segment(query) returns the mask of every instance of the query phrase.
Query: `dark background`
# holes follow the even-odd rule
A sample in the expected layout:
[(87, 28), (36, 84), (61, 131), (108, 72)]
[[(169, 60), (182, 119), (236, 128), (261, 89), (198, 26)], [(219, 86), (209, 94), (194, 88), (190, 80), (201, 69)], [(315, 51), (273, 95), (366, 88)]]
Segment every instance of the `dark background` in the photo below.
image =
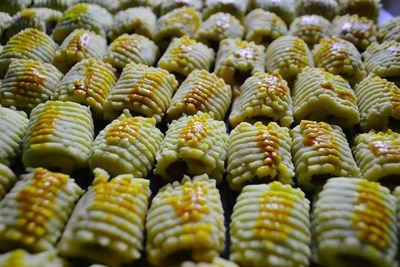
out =
[(392, 14), (396, 16), (400, 15), (400, 0), (383, 0), (383, 7)]

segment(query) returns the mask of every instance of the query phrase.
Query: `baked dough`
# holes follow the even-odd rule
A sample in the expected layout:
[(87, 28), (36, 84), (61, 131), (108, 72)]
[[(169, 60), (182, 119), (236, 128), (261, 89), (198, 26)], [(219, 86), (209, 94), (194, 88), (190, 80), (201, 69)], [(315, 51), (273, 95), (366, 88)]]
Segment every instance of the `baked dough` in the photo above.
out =
[(0, 106), (0, 163), (8, 166), (12, 164), (17, 155), (21, 152), (21, 147), (28, 125), (29, 121), (27, 117), (26, 113), (3, 107)]
[(147, 212), (149, 199), (151, 194), (150, 187), (150, 181), (142, 178), (135, 178), (130, 174), (120, 175), (112, 178), (104, 171), (100, 169), (94, 169), (95, 177), (92, 185), (79, 201), (66, 227), (58, 246), (58, 250), (61, 255), (67, 257), (79, 257), (94, 262), (104, 264), (111, 266), (120, 266), (124, 263), (132, 262), (140, 257), (143, 246), (145, 217)]
[(101, 168), (105, 170), (113, 176), (124, 174), (131, 174), (135, 177), (139, 178), (146, 177), (154, 165), (156, 153), (160, 146), (163, 136), (160, 130), (154, 126), (156, 122), (154, 118), (132, 117), (126, 110), (120, 117), (116, 119), (103, 130), (98, 135), (92, 145), (89, 165), (92, 170), (96, 168)]
[(252, 6), (255, 8), (261, 8), (265, 10), (276, 14), (285, 21), (286, 24), (288, 25), (292, 22), (294, 18), (295, 6), (295, 0), (251, 0), (252, 2)]
[(195, 35), (195, 39), (203, 43), (217, 51), (219, 47), (219, 43), (224, 39), (229, 38), (235, 39), (236, 38), (242, 39), (245, 30), (243, 26), (239, 20), (233, 16), (227, 13), (219, 12), (218, 13), (211, 15), (208, 19), (203, 22), (198, 30)]
[(142, 35), (152, 39), (155, 31), (157, 17), (153, 12), (150, 7), (137, 7), (135, 8), (131, 8), (118, 12), (115, 16), (113, 25), (108, 33), (108, 39), (113, 40), (125, 33), (131, 34), (134, 33)]
[(210, 113), (211, 117), (217, 120), (224, 120), (227, 111), (230, 105), (232, 97), (232, 91), (229, 85), (226, 84), (223, 79), (216, 76), (216, 75), (205, 70), (193, 70), (180, 86), (175, 94), (167, 111), (167, 118), (170, 120), (176, 119), (182, 116), (182, 114), (193, 115), (200, 111)]
[(141, 64), (129, 63), (124, 69), (117, 83), (111, 91), (105, 103), (105, 111), (104, 115), (105, 119), (114, 119), (125, 109), (129, 110), (133, 113), (138, 114), (142, 116), (155, 118), (158, 123), (161, 121), (171, 101), (172, 96), (178, 86), (178, 83), (173, 75), (169, 73), (165, 70), (160, 68), (149, 67)]
[(294, 36), (282, 36), (273, 41), (268, 47), (266, 53), (266, 59), (265, 64), (266, 68), (269, 73), (278, 72), (285, 80), (290, 81), (294, 79), (298, 73), (302, 71), (306, 66), (314, 66), (312, 55), (307, 45), (303, 40), (298, 37)]
[(216, 180), (209, 179), (207, 175), (202, 175), (191, 178), (185, 176), (181, 183), (175, 182), (167, 185), (160, 189), (152, 201), (151, 207), (147, 215), (146, 225), (147, 235), (147, 243), (146, 247), (148, 260), (153, 266), (169, 266), (189, 260), (197, 262), (209, 262), (223, 252), (224, 248), (225, 234), (224, 217), (222, 205), (219, 192), (216, 186)]
[(248, 7), (249, 1), (250, 0), (205, 0), (205, 3), (203, 11), (203, 15), (204, 19), (208, 18), (213, 14), (220, 12), (228, 13), (236, 17), (240, 20), (243, 20), (245, 14)]
[(238, 95), (238, 89), (244, 81), (252, 75), (258, 72), (264, 72), (265, 52), (264, 46), (255, 44), (254, 42), (243, 41), (237, 38), (235, 39), (225, 39), (220, 42), (219, 49), (216, 58), (215, 71), (216, 75), (224, 79), (226, 83), (232, 86), (234, 90), (234, 95)]
[(339, 16), (334, 19), (332, 23), (332, 33), (338, 37), (349, 41), (355, 45), (360, 51), (364, 51), (370, 44), (376, 41), (376, 29), (375, 25), (373, 21), (355, 14), (356, 15), (349, 15)]
[(53, 65), (57, 67), (61, 72), (66, 73), (77, 63), (84, 59), (94, 58), (95, 59), (101, 59), (105, 56), (107, 47), (107, 43), (105, 38), (100, 35), (94, 33), (94, 32), (83, 29), (76, 29), (65, 39), (57, 51), (53, 60)]
[(88, 30), (105, 37), (108, 30), (112, 27), (113, 23), (113, 16), (104, 8), (100, 6), (95, 4), (79, 3), (67, 9), (64, 13), (60, 21), (57, 25), (53, 33), (53, 39), (59, 44), (63, 42), (66, 37), (70, 35), (70, 33), (77, 29), (84, 29)]
[(183, 7), (181, 8), (175, 9), (160, 17), (157, 22), (156, 27), (155, 33), (153, 37), (154, 41), (163, 49), (169, 45), (172, 39), (187, 35), (189, 37), (194, 37), (195, 33), (200, 26), (202, 21), (201, 15), (198, 11), (193, 8), (187, 7)]
[(389, 41), (393, 40), (394, 41), (400, 41), (400, 30), (399, 32), (400, 26), (400, 15), (396, 17), (392, 18), (381, 24), (377, 26), (378, 28), (377, 34), (377, 38), (379, 42)]
[(5, 196), (0, 205), (0, 248), (3, 252), (18, 248), (22, 248), (32, 252), (41, 252), (54, 250), (56, 244), (74, 207), (75, 203), (84, 191), (67, 175), (60, 173), (51, 172), (43, 168), (31, 169), (27, 174), (21, 176), (19, 180), (9, 193)]
[(184, 116), (174, 121), (170, 124), (160, 148), (156, 154), (157, 164), (154, 170), (154, 174), (162, 176), (164, 180), (172, 181), (181, 179), (185, 174), (190, 175), (195, 175), (208, 174), (211, 178), (221, 182), (224, 171), (224, 162), (228, 145), (228, 136), (226, 132), (226, 127), (224, 122), (215, 120), (207, 113), (199, 112), (195, 115), (191, 116)]
[(263, 125), (261, 122), (257, 122), (253, 125), (246, 122), (242, 122), (230, 133), (228, 150), (227, 155), (227, 180), (231, 189), (240, 191), (244, 185), (248, 184), (274, 181), (276, 180), (286, 184), (294, 184), (292, 179), (295, 175), (294, 168), (292, 161), (291, 154), (292, 140), (288, 128), (280, 127), (276, 122), (271, 122), (267, 125)]
[[(302, 16), (305, 15), (319, 15), (331, 20), (339, 13), (339, 9), (338, 0), (296, 0), (295, 7), (295, 11), (296, 17)], [(348, 0), (351, 1), (353, 0)]]
[(274, 40), (281, 36), (286, 35), (288, 30), (287, 26), (283, 20), (278, 16), (274, 13), (266, 11), (262, 9), (254, 9), (246, 15), (244, 22), (246, 29), (246, 34), (245, 39), (248, 41), (253, 41), (257, 44), (262, 44), (267, 46)]
[(362, 16), (372, 20), (376, 23), (377, 23), (382, 5), (381, 0), (338, 0), (340, 12), (342, 14), (357, 14), (360, 16)]
[(382, 132), (377, 132), (373, 130), (367, 133), (361, 134), (355, 137), (353, 150), (356, 161), (362, 172), (364, 178), (371, 181), (376, 181), (386, 185), (398, 185), (398, 175), (400, 175), (400, 134), (389, 130)]
[(48, 63), (41, 63), (40, 61), (20, 59), (22, 60), (18, 60), (12, 61), (0, 88), (0, 104), (6, 107), (12, 106), (29, 113), (34, 107), (51, 99), (55, 95), (58, 84), (64, 75), (55, 67)]
[(331, 37), (332, 33), (331, 32), (331, 23), (325, 18), (321, 16), (317, 15), (306, 15), (295, 18), (290, 27), (289, 33), (294, 36), (296, 36), (302, 39), (306, 42), (310, 49), (311, 49), (323, 39)]
[(16, 15), (13, 16), (13, 21), (12, 23), (6, 32), (7, 38), (10, 38), (21, 31), (27, 28), (35, 28), (39, 30), (48, 34), (51, 34), (55, 25), (58, 23), (62, 16), (62, 12), (47, 8), (30, 8), (19, 11)]
[(44, 267), (42, 266), (51, 267), (63, 267), (65, 262), (61, 259), (57, 257), (56, 251), (52, 250), (47, 251), (39, 253), (32, 254), (21, 249), (17, 249), (4, 254), (0, 254), (0, 265), (3, 266), (36, 267)]
[(90, 107), (94, 116), (97, 118), (103, 118), (105, 100), (111, 89), (115, 84), (117, 79), (115, 70), (111, 65), (100, 60), (92, 58), (80, 61), (69, 71), (58, 85), (58, 89), (53, 99), (64, 101), (70, 101), (79, 103)]
[(361, 56), (354, 44), (348, 41), (335, 37), (324, 39), (314, 47), (313, 52), (315, 67), (322, 68), (333, 74), (342, 76), (345, 79), (353, 86), (364, 78), (367, 73), (365, 70)]
[(321, 69), (307, 67), (299, 74), (292, 89), (293, 97), (293, 108), (294, 118), (297, 123), (304, 119), (329, 122), (345, 128), (350, 128), (359, 123), (360, 118), (355, 95), (348, 82), (338, 75), (334, 75)]
[(33, 109), (31, 113), (28, 129), (24, 139), (23, 150), (23, 162), (26, 167), (36, 167), (41, 166), (47, 168), (53, 168), (69, 174), (74, 170), (86, 167), (89, 158), (91, 146), (93, 140), (94, 128), (90, 108), (73, 102), (48, 101), (45, 103), (40, 104)]
[(283, 267), (291, 266), (304, 267), (309, 266), (311, 252), (309, 247), (311, 242), (309, 215), (310, 204), (304, 193), (300, 189), (294, 188), (289, 185), (284, 185), (278, 182), (273, 182), (268, 184), (250, 185), (244, 187), (235, 204), (231, 218), (231, 250), (230, 259), (241, 266), (252, 267), (262, 267), (266, 266)]
[(361, 177), (361, 173), (354, 160), (349, 145), (343, 132), (339, 126), (329, 124), (322, 122), (309, 121), (304, 120), (290, 132), (293, 139), (292, 153), (295, 170), (297, 177), (297, 184), (307, 191), (313, 191), (319, 189), (329, 178), (342, 176), (345, 177)]
[(394, 41), (386, 41), (381, 44), (376, 43), (372, 43), (366, 50), (363, 54), (365, 67), (369, 75), (375, 75), (384, 78), (398, 78), (400, 75), (400, 42)]
[(355, 86), (354, 90), (357, 100), (360, 113), (360, 127), (364, 132), (372, 129), (381, 130), (392, 127), (389, 122), (390, 118), (400, 120), (400, 89), (392, 82), (390, 82), (385, 79), (374, 76), (368, 76)]
[(3, 199), (3, 198), (17, 181), (16, 175), (14, 173), (8, 166), (3, 164), (4, 163), (0, 163), (0, 200)]
[(271, 74), (260, 72), (258, 72), (246, 80), (240, 88), (239, 96), (234, 100), (229, 120), (231, 127), (236, 127), (241, 122), (248, 122), (253, 123), (257, 121), (267, 122), (272, 121), (278, 122), (282, 126), (289, 127), (293, 122), (292, 100), (290, 95), (290, 90), (287, 83), (280, 75), (281, 74), (275, 72)]
[(174, 38), (171, 42), (166, 51), (160, 59), (157, 66), (167, 70), (171, 73), (175, 74), (177, 79), (181, 81), (189, 75), (192, 71), (196, 69), (201, 70), (210, 70), (211, 66), (214, 61), (215, 54), (213, 50), (202, 43), (198, 42), (193, 39), (191, 39), (186, 35), (180, 38)]
[(127, 35), (129, 34), (123, 34), (115, 39), (110, 45), (104, 58), (104, 61), (109, 63), (122, 72), (126, 65), (133, 62), (134, 63), (143, 64), (149, 66), (153, 66), (158, 56), (159, 49), (157, 45), (151, 40), (144, 36), (137, 34)]
[(47, 35), (45, 33), (33, 28), (29, 28), (22, 31), (12, 37), (6, 44), (0, 53), (0, 78), (4, 77), (12, 61), (20, 59), (28, 59), (35, 60), (39, 61), (43, 63), (51, 63), (55, 54), (56, 50), (58, 49), (58, 45)]
[(340, 177), (330, 179), (319, 194), (312, 213), (312, 221), (314, 260), (322, 266), (333, 267), (374, 266), (393, 267), (397, 264), (395, 259), (397, 247), (396, 202), (388, 189), (374, 182), (355, 178), (346, 178)]

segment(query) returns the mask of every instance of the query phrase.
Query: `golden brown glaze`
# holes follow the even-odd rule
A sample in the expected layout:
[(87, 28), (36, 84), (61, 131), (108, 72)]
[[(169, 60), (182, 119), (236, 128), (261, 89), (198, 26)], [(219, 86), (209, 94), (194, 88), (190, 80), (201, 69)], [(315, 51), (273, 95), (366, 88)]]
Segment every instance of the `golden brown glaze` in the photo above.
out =
[(23, 234), (23, 238), (22, 242), (26, 244), (31, 244), (46, 234), (47, 224), (56, 216), (58, 216), (52, 208), (57, 198), (59, 189), (68, 182), (69, 176), (64, 174), (51, 172), (41, 168), (35, 169), (34, 177), (29, 185), (26, 186), (18, 193), (17, 200), (19, 204), (20, 214), (25, 215), (17, 222), (16, 226)]
[(365, 180), (362, 180), (357, 183), (358, 187), (358, 195), (355, 203), (355, 216), (353, 220), (353, 225), (358, 231), (357, 235), (360, 240), (380, 249), (387, 249), (389, 238), (387, 228), (390, 222), (390, 212), (384, 203), (384, 201), (379, 194), (379, 184)]

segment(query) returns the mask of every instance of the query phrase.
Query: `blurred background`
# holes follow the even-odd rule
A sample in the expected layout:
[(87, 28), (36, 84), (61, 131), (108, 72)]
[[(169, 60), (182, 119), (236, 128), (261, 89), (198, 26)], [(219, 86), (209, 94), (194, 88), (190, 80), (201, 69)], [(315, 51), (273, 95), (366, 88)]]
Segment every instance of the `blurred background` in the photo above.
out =
[(400, 0), (382, 0), (384, 8), (392, 14), (397, 16), (400, 15)]

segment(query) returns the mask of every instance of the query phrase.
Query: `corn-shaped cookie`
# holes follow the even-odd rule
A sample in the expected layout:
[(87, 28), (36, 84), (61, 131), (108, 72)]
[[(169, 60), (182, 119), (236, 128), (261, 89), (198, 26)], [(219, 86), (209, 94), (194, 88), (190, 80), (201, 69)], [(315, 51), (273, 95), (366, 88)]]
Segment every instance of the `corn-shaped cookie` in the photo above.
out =
[(125, 66), (131, 62), (138, 63), (150, 66), (154, 65), (158, 55), (159, 50), (157, 45), (151, 40), (144, 36), (136, 34), (129, 35), (127, 34), (123, 34), (115, 39), (110, 45), (104, 58), (104, 61), (109, 63), (117, 69), (122, 71)]
[(176, 75), (178, 80), (182, 80), (190, 74), (193, 70), (197, 69), (202, 70), (200, 69), (209, 70), (214, 60), (215, 54), (213, 50), (202, 43), (196, 41), (186, 36), (184, 36), (180, 38), (174, 38), (171, 42), (166, 51), (158, 62), (158, 66)]
[(169, 266), (174, 264), (178, 264), (182, 261), (187, 260), (210, 262), (222, 252), (224, 248), (225, 231), (222, 205), (219, 192), (216, 186), (216, 181), (208, 178), (207, 174), (191, 178), (185, 176), (181, 183), (177, 182), (164, 186), (153, 199), (151, 207), (147, 216), (146, 228), (147, 232), (147, 244), (146, 248), (149, 262), (155, 266)]
[(211, 263), (206, 262), (202, 262), (198, 263), (188, 261), (184, 262), (179, 266), (182, 267), (239, 267), (235, 263), (224, 259), (219, 257), (215, 257), (212, 261)]
[(274, 122), (270, 122), (267, 126), (258, 121), (254, 125), (244, 122), (238, 125), (230, 134), (227, 156), (227, 179), (231, 189), (240, 191), (244, 185), (248, 184), (272, 181), (277, 180), (283, 183), (289, 184), (293, 184), (294, 168), (291, 158), (291, 152), (292, 140), (288, 128), (281, 127)]
[(317, 189), (326, 182), (329, 178), (341, 176), (346, 177), (361, 177), (361, 173), (354, 160), (349, 145), (343, 132), (340, 127), (322, 122), (309, 121), (303, 120), (300, 124), (290, 131), (293, 139), (292, 154), (295, 167), (295, 171), (297, 175), (297, 184), (304, 188), (305, 190), (310, 191)]
[(100, 169), (95, 169), (95, 177), (92, 185), (79, 201), (68, 223), (58, 246), (58, 250), (61, 255), (68, 257), (77, 257), (89, 260), (89, 261), (114, 266), (119, 266), (125, 263), (134, 261), (140, 257), (143, 245), (144, 233), (143, 235), (146, 214), (148, 209), (148, 202), (151, 194), (150, 187), (150, 181), (142, 178), (135, 178), (130, 174), (125, 174), (117, 176), (111, 179), (107, 173)]
[(298, 16), (309, 15), (319, 15), (324, 17), (328, 19), (329, 20), (333, 19), (339, 12), (338, 0), (297, 0), (295, 6), (295, 11), (297, 18)]
[(55, 244), (60, 236), (71, 213), (74, 205), (83, 191), (67, 174), (51, 172), (43, 168), (31, 169), (28, 174), (22, 175), (17, 183), (5, 197), (0, 205), (0, 250), (6, 251), (18, 248), (23, 248), (32, 252), (40, 252), (54, 249)]
[(363, 79), (367, 74), (364, 67), (361, 56), (356, 47), (350, 42), (336, 37), (335, 37), (324, 39), (319, 43), (315, 46), (313, 50), (314, 61), (316, 67), (322, 68), (331, 73), (337, 75), (339, 75), (348, 80), (351, 85), (354, 85)]
[(92, 151), (89, 162), (90, 169), (102, 168), (113, 176), (129, 173), (136, 177), (146, 177), (149, 172), (152, 168), (155, 162), (156, 153), (160, 146), (163, 136), (160, 130), (155, 127), (156, 121), (154, 118), (133, 117), (128, 112), (124, 112), (120, 117), (116, 119), (103, 130), (98, 135), (92, 145)]
[(30, 59), (39, 61), (45, 63), (51, 63), (55, 54), (56, 50), (58, 49), (58, 45), (46, 34), (36, 29), (32, 28), (27, 29), (22, 31), (15, 35), (9, 40), (0, 53), (0, 78), (4, 77), (12, 61), (20, 59)]
[(355, 138), (353, 150), (356, 161), (365, 179), (373, 181), (378, 181), (384, 184), (395, 185), (399, 185), (398, 176), (400, 173), (400, 135), (399, 133), (388, 130), (384, 132), (377, 132), (373, 130), (368, 133), (360, 134)]
[(348, 82), (338, 75), (334, 75), (319, 68), (305, 68), (298, 76), (293, 87), (293, 108), (294, 118), (297, 123), (304, 119), (329, 122), (345, 128), (349, 128), (359, 123), (360, 118), (355, 95)]
[(369, 46), (363, 54), (364, 59), (365, 67), (369, 75), (376, 75), (383, 78), (395, 78), (400, 76), (400, 42), (394, 41), (387, 41), (380, 44), (374, 43)]
[(0, 42), (3, 43), (3, 38), (6, 39), (6, 32), (11, 26), (13, 22), (13, 18), (7, 13), (3, 12), (0, 12)]
[(8, 266), (13, 267), (11, 266), (28, 267), (44, 267), (42, 266), (51, 267), (59, 267), (64, 266), (64, 261), (57, 257), (57, 254), (55, 250), (44, 251), (44, 252), (32, 254), (21, 249), (17, 249), (0, 255), (0, 266)]
[(253, 42), (249, 42), (238, 39), (225, 39), (220, 42), (220, 46), (217, 55), (215, 67), (215, 71), (216, 75), (222, 78), (235, 89), (241, 85), (244, 81), (252, 75), (258, 72), (264, 72), (265, 50), (262, 45), (257, 45)]
[(53, 28), (58, 22), (62, 16), (62, 12), (54, 10), (47, 8), (28, 8), (30, 9), (25, 9), (17, 13), (13, 18), (13, 22), (11, 26), (7, 31), (7, 38), (11, 38), (14, 35), (23, 30), (27, 28), (35, 28), (43, 32), (50, 34), (53, 30)]
[(258, 121), (276, 121), (282, 126), (289, 127), (293, 122), (292, 102), (289, 88), (286, 81), (277, 73), (267, 74), (269, 73), (258, 72), (246, 80), (240, 89), (240, 94), (234, 101), (229, 119), (230, 125), (235, 128), (239, 123), (245, 121), (250, 123)]
[(218, 50), (220, 41), (227, 38), (237, 38), (242, 39), (244, 32), (244, 28), (239, 20), (230, 14), (226, 13), (219, 12), (210, 16), (207, 20), (203, 22), (198, 30), (195, 35), (195, 39), (203, 43), (212, 48), (216, 51)]
[(64, 11), (70, 7), (78, 3), (81, 0), (34, 0), (33, 3), (33, 7), (45, 7), (50, 8), (55, 10)]
[(312, 212), (313, 247), (314, 260), (321, 266), (334, 267), (369, 266), (392, 267), (397, 266), (395, 259), (397, 249), (396, 210), (396, 201), (388, 189), (374, 182), (360, 179), (339, 177), (330, 179), (319, 194)]
[(261, 8), (265, 10), (276, 14), (285, 21), (285, 23), (289, 25), (293, 20), (294, 19), (295, 5), (295, 0), (251, 0), (252, 2), (252, 6), (255, 8)]
[(115, 70), (111, 65), (100, 60), (90, 58), (77, 63), (65, 76), (58, 85), (58, 89), (53, 98), (58, 100), (75, 102), (89, 106), (94, 114), (97, 118), (103, 117), (105, 100), (114, 84), (116, 83), (116, 77)]
[(94, 129), (90, 109), (77, 103), (71, 102), (49, 101), (35, 107), (31, 113), (28, 129), (24, 140), (23, 149), (23, 162), (26, 167), (35, 167), (40, 166), (60, 170), (66, 173), (70, 173), (75, 169), (79, 169), (85, 167), (89, 158)]
[(25, 113), (6, 108), (0, 106), (0, 163), (7, 165), (11, 165), (16, 156), (20, 153), (21, 147), (26, 130), (28, 126), (29, 121)]
[(364, 51), (370, 44), (376, 41), (375, 31), (375, 25), (373, 21), (368, 19), (364, 17), (361, 17), (356, 14), (352, 15), (339, 16), (334, 19), (332, 23), (332, 33), (336, 36), (345, 40), (349, 41), (355, 45), (360, 51)]
[(395, 41), (400, 41), (400, 30), (399, 32), (400, 26), (400, 16), (398, 16), (388, 20), (382, 24), (378, 25), (377, 36), (378, 41), (381, 42), (394, 40)]
[(43, 103), (53, 97), (56, 92), (57, 86), (63, 76), (63, 75), (57, 68), (50, 64), (46, 63), (42, 63), (39, 61), (22, 59), (20, 60), (12, 61), (0, 88), (0, 104), (7, 107), (12, 106), (25, 111), (30, 112), (32, 108), (41, 103)]
[(126, 10), (120, 11), (115, 15), (114, 21), (113, 25), (108, 33), (108, 39), (113, 40), (125, 33), (134, 33), (142, 35), (152, 39), (155, 30), (156, 24), (156, 16), (153, 12), (150, 7), (137, 7), (135, 8), (130, 8)]
[(338, 3), (339, 3), (339, 7), (341, 14), (357, 14), (360, 16), (365, 17), (374, 21), (374, 22), (378, 22), (379, 15), (381, 7), (382, 7), (381, 0), (339, 0)]
[(331, 25), (329, 21), (323, 17), (318, 15), (305, 15), (300, 17), (295, 18), (290, 27), (290, 34), (298, 37), (305, 41), (309, 48), (313, 48), (317, 44), (323, 39), (331, 37), (331, 31), (330, 27)]
[(232, 96), (232, 92), (230, 86), (225, 83), (224, 80), (214, 74), (204, 70), (193, 70), (181, 85), (175, 94), (167, 111), (168, 120), (176, 119), (182, 116), (182, 114), (193, 115), (197, 113), (197, 111), (208, 112), (215, 120), (223, 120), (230, 105)]
[(163, 48), (167, 47), (168, 45), (174, 37), (181, 37), (186, 35), (193, 38), (194, 34), (200, 26), (201, 22), (201, 14), (193, 8), (184, 7), (173, 10), (159, 18), (156, 24), (156, 28), (155, 33), (153, 37), (154, 41)]
[(255, 9), (246, 15), (244, 22), (246, 29), (246, 35), (245, 37), (247, 41), (253, 41), (257, 44), (262, 44), (267, 46), (274, 40), (282, 36), (287, 34), (287, 27), (284, 21), (278, 16), (274, 13), (266, 11), (262, 9)]
[(355, 86), (354, 89), (357, 99), (360, 115), (360, 128), (365, 131), (372, 129), (380, 130), (390, 127), (389, 120), (392, 118), (400, 120), (400, 89), (393, 83), (376, 76), (368, 76)]
[(268, 47), (266, 54), (266, 61), (265, 63), (267, 71), (271, 73), (274, 72), (278, 72), (286, 80), (293, 80), (300, 71), (307, 66), (314, 66), (312, 55), (306, 43), (301, 39), (295, 36), (282, 36), (271, 43)]
[(149, 67), (141, 64), (129, 63), (124, 69), (117, 83), (111, 91), (106, 101), (104, 118), (108, 119), (112, 119), (117, 117), (124, 109), (128, 109), (133, 113), (138, 114), (142, 116), (155, 118), (158, 123), (161, 121), (170, 104), (172, 96), (178, 86), (178, 83), (173, 75), (169, 73), (165, 70), (160, 68)]
[(204, 19), (206, 19), (212, 15), (216, 13), (221, 12), (228, 13), (236, 17), (240, 20), (242, 20), (243, 19), (247, 9), (248, 8), (249, 0), (227, 0), (229, 1), (223, 0), (205, 0), (205, 3), (203, 11), (203, 15)]
[(219, 121), (212, 119), (208, 113), (199, 112), (193, 116), (184, 116), (177, 120), (175, 120), (171, 123), (159, 150), (156, 157), (157, 163), (154, 174), (162, 176), (166, 180), (172, 181), (181, 179), (184, 174), (193, 175), (208, 174), (211, 178), (215, 179), (219, 182), (222, 181), (222, 176), (224, 172), (224, 162), (228, 145), (228, 136), (226, 132), (226, 127), (223, 121)]
[(289, 185), (284, 185), (278, 182), (273, 182), (268, 184), (250, 185), (244, 187), (236, 202), (231, 219), (231, 252), (230, 259), (241, 266), (252, 267), (261, 267), (266, 266), (283, 267), (292, 266), (305, 267), (309, 266), (309, 259), (311, 255), (310, 247), (311, 235), (310, 230), (309, 213), (310, 205), (303, 192), (299, 189), (293, 188)]
[(105, 37), (108, 30), (112, 27), (113, 21), (113, 17), (107, 10), (100, 6), (95, 4), (80, 3), (69, 8), (64, 12), (63, 16), (60, 21), (57, 25), (53, 33), (53, 39), (58, 43), (62, 43), (67, 36), (76, 29), (84, 29), (89, 30), (104, 37)]
[(163, 15), (171, 11), (172, 10), (182, 7), (190, 7), (195, 9), (199, 11), (203, 8), (203, 0), (183, 0), (185, 1), (179, 0), (166, 0), (162, 1), (159, 2), (161, 2), (160, 7), (160, 11), (161, 15)]
[(5, 165), (2, 163), (0, 163), (0, 200), (2, 199), (14, 184), (17, 180), (15, 175), (13, 171), (6, 165)]
[(3, 12), (8, 13), (11, 15), (13, 15), (17, 13), (17, 12), (26, 8), (31, 4), (32, 0), (2, 0), (0, 3), (0, 12)]
[(76, 29), (64, 40), (62, 44), (57, 51), (53, 60), (53, 65), (55, 65), (58, 69), (64, 73), (67, 73), (75, 64), (84, 59), (93, 58), (97, 59), (101, 59), (105, 56), (107, 47), (107, 43), (104, 37), (98, 35), (93, 32), (83, 29)]

